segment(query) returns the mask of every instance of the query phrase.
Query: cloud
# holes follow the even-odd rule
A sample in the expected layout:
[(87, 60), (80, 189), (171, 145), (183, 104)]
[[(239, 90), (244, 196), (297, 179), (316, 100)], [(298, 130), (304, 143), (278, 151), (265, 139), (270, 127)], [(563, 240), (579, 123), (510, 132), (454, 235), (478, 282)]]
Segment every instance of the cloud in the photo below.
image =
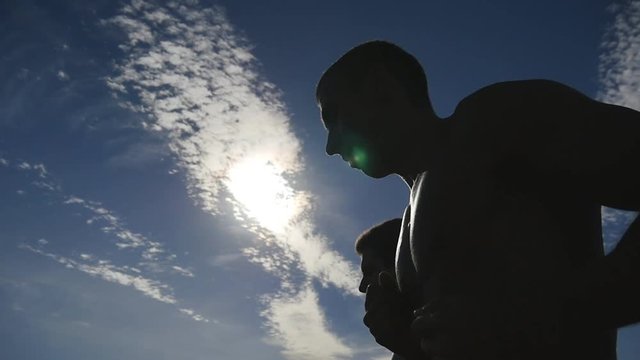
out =
[(603, 101), (629, 107), (640, 111), (640, 1), (631, 1), (627, 0), (611, 8), (614, 15), (613, 21), (606, 31), (601, 45), (602, 49), (599, 68), (601, 87), (598, 98)]
[(283, 173), (292, 173), (302, 166), (299, 160), (300, 143), (289, 129), (288, 119), (271, 84), (259, 81), (253, 58), (245, 41), (237, 36), (219, 8), (194, 10), (172, 2), (165, 8), (137, 1), (124, 8), (123, 13), (108, 21), (125, 31), (130, 40), (121, 47), (127, 51), (127, 57), (116, 69), (117, 75), (108, 79), (108, 85), (118, 93), (138, 97), (138, 102), (127, 105), (151, 115), (150, 121), (143, 124), (148, 130), (164, 132), (170, 139), (170, 147), (188, 176), (192, 196), (203, 206), (214, 211), (218, 210), (219, 195), (230, 168), (239, 161), (253, 154), (265, 155)]
[(104, 234), (113, 236), (115, 240), (115, 246), (121, 250), (137, 250), (140, 255), (140, 260), (137, 265), (154, 272), (170, 272), (179, 274), (186, 277), (192, 277), (196, 276), (192, 272), (172, 263), (177, 256), (171, 252), (167, 251), (161, 243), (149, 239), (145, 236), (127, 228), (120, 216), (114, 212), (106, 208), (99, 202), (88, 200), (72, 195), (65, 197), (63, 204), (71, 206), (79, 206), (88, 212), (89, 216), (85, 222), (89, 225), (99, 226), (99, 228)]
[(70, 79), (69, 75), (65, 72), (62, 70), (58, 70), (57, 74), (56, 75), (58, 79), (62, 81), (66, 81)]
[[(138, 260), (135, 266), (129, 265), (116, 266), (108, 259), (101, 259), (94, 255), (80, 252), (78, 260), (48, 251), (42, 250), (51, 242), (43, 238), (38, 239), (35, 246), (21, 243), (20, 248), (45, 256), (54, 260), (68, 268), (80, 271), (100, 279), (126, 286), (132, 287), (147, 296), (158, 301), (178, 306), (178, 302), (173, 294), (173, 291), (169, 285), (151, 278), (154, 274), (165, 272), (191, 278), (195, 277), (194, 273), (186, 268), (175, 264), (176, 255), (166, 250), (163, 245), (129, 229), (118, 214), (97, 202), (66, 194), (54, 180), (44, 164), (40, 163), (34, 163), (22, 160), (8, 160), (3, 158), (10, 169), (24, 173), (37, 180), (31, 181), (31, 185), (37, 189), (35, 193), (52, 195), (59, 205), (80, 207), (85, 212), (86, 218), (85, 223), (92, 226), (99, 226), (99, 230), (113, 239), (115, 247), (121, 250), (132, 251), (138, 251)], [(209, 322), (205, 317), (190, 309), (180, 308), (180, 312), (189, 315), (193, 320)]]
[(354, 353), (352, 349), (331, 333), (328, 326), (322, 310), (319, 306), (317, 294), (308, 283), (298, 294), (283, 293), (272, 297), (267, 301), (268, 306), (262, 315), (268, 319), (271, 335), (286, 349), (283, 353), (286, 358), (300, 360), (327, 359), (337, 359), (350, 358)]
[(165, 156), (169, 155), (169, 152), (165, 145), (156, 142), (145, 140), (138, 140), (115, 155), (108, 159), (107, 163), (111, 166), (121, 168), (131, 168), (138, 169), (144, 165), (162, 160)]
[[(278, 337), (287, 354), (318, 358), (324, 357), (306, 351), (317, 350), (324, 354), (345, 354), (349, 351), (322, 323), (322, 313), (310, 283), (316, 279), (324, 286), (334, 286), (347, 294), (356, 295), (358, 273), (355, 266), (331, 248), (330, 240), (319, 233), (310, 219), (312, 195), (293, 186), (305, 167), (300, 141), (291, 130), (290, 118), (275, 86), (261, 76), (258, 63), (247, 40), (238, 34), (220, 7), (202, 8), (196, 0), (188, 3), (169, 2), (165, 4), (136, 0), (125, 6), (116, 17), (104, 21), (104, 25), (117, 27), (125, 33), (127, 40), (120, 45), (125, 57), (115, 65), (114, 74), (105, 81), (126, 108), (136, 111), (144, 115), (141, 126), (155, 136), (159, 133), (164, 135), (178, 167), (185, 176), (188, 193), (202, 209), (216, 215), (231, 207), (233, 214), (246, 229), (254, 233), (259, 241), (241, 252), (251, 261), (280, 278), (282, 287), (295, 292), (307, 311), (311, 311), (317, 318), (310, 319), (319, 333), (305, 339), (297, 334), (295, 313), (302, 313), (301, 304), (271, 297), (264, 315), (273, 335)], [(324, 339), (326, 348), (315, 348), (316, 336)], [(222, 257), (213, 262), (226, 262)]]
[(638, 213), (634, 212), (624, 211), (605, 207), (601, 207), (601, 214), (603, 233), (604, 247), (607, 254), (613, 250), (625, 232), (628, 227), (636, 217)]
[[(599, 100), (632, 108), (640, 111), (640, 0), (628, 0), (614, 5), (610, 9), (614, 16), (613, 21), (605, 32), (601, 46), (602, 50), (599, 67), (600, 83)], [(636, 212), (629, 212), (603, 207), (601, 211), (604, 236), (605, 253), (612, 251), (628, 226), (636, 216)]]
[[(105, 22), (123, 29), (129, 40), (121, 45), (126, 57), (116, 66), (115, 74), (106, 81), (114, 92), (136, 101), (122, 101), (123, 105), (148, 115), (142, 125), (150, 131), (164, 133), (179, 166), (186, 172), (188, 191), (202, 208), (215, 214), (219, 213), (221, 203), (234, 204), (239, 216), (248, 223), (247, 227), (262, 237), (272, 237), (272, 246), (279, 246), (297, 257), (303, 271), (349, 293), (354, 292), (357, 276), (355, 268), (336, 252), (332, 252), (326, 238), (315, 233), (314, 227), (307, 215), (311, 195), (293, 188), (291, 180), (303, 170), (300, 142), (290, 129), (290, 121), (274, 85), (263, 80), (257, 70), (257, 63), (246, 40), (238, 36), (220, 8), (203, 9), (170, 2), (166, 7), (142, 1), (136, 1), (124, 7), (121, 14)], [(290, 220), (285, 231), (275, 231), (256, 214), (256, 206), (250, 201), (264, 195), (263, 204), (269, 204), (271, 213), (278, 207), (277, 198), (287, 198), (282, 208), (295, 208), (286, 215)], [(245, 176), (233, 176), (247, 163), (252, 164), (240, 173)], [(253, 196), (242, 196), (249, 190), (256, 191)], [(245, 181), (238, 186), (238, 179)]]
[[(55, 254), (46, 252), (28, 245), (24, 244), (19, 247), (50, 258), (69, 268), (78, 270), (107, 281), (117, 283), (121, 285), (130, 286), (141, 292), (145, 295), (155, 300), (170, 304), (176, 304), (177, 302), (170, 290), (169, 286), (158, 281), (128, 274), (123, 269), (112, 264), (107, 260), (96, 260), (96, 263), (92, 265), (84, 263), (65, 257)], [(91, 260), (93, 256), (85, 257), (86, 260)]]
[[(52, 259), (68, 268), (80, 271), (94, 277), (121, 285), (131, 287), (148, 297), (157, 301), (173, 305), (177, 305), (178, 303), (170, 286), (159, 281), (144, 277), (136, 273), (134, 274), (129, 273), (131, 270), (127, 267), (119, 267), (114, 265), (107, 260), (97, 260), (94, 256), (87, 254), (82, 254), (80, 258), (86, 262), (83, 262), (45, 251), (27, 244), (21, 244), (20, 248), (45, 256)], [(179, 308), (179, 311), (186, 314), (196, 321), (209, 322), (209, 320), (190, 309)], [(91, 261), (94, 263), (88, 263), (85, 261)]]

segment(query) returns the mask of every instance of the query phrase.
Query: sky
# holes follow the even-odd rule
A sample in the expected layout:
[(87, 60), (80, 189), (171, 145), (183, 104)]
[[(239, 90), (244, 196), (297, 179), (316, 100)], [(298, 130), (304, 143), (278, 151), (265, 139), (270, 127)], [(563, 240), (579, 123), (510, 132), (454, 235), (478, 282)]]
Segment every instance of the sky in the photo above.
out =
[[(352, 243), (361, 231), (388, 218), (400, 217), (408, 199), (408, 188), (396, 177), (373, 180), (324, 152), (325, 136), (314, 97), (314, 87), (322, 72), (346, 50), (366, 40), (388, 39), (414, 54), (425, 68), (436, 113), (447, 117), (463, 97), (488, 84), (515, 79), (546, 78), (563, 82), (596, 99), (640, 109), (640, 1), (529, 0), (327, 1), (186, 0), (182, 1), (125, 0), (59, 1), (0, 0), (0, 267), (0, 359), (26, 359), (388, 359), (390, 354), (375, 343), (362, 323), (363, 298), (357, 291), (360, 264)], [(605, 248), (610, 251), (636, 214), (603, 209)], [(640, 355), (640, 326), (619, 330), (619, 360), (637, 359)]]

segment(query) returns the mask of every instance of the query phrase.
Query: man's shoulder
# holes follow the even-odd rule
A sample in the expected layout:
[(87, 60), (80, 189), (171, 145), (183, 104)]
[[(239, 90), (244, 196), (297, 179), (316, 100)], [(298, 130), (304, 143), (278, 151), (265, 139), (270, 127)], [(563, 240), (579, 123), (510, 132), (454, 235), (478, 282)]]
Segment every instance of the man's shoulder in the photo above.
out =
[(474, 92), (463, 99), (458, 106), (459, 110), (468, 107), (475, 107), (484, 108), (490, 106), (493, 108), (497, 105), (503, 107), (507, 107), (517, 105), (523, 105), (534, 102), (546, 102), (556, 100), (583, 98), (587, 98), (586, 96), (575, 89), (556, 81), (544, 79), (532, 79), (528, 80), (519, 80), (500, 82), (486, 86)]
[(531, 80), (519, 80), (496, 83), (482, 88), (469, 95), (460, 102), (449, 119), (455, 124), (461, 125), (460, 129), (474, 129), (478, 126), (491, 129), (495, 126), (501, 127), (513, 125), (521, 129), (524, 124), (532, 125), (544, 121), (552, 123), (560, 119), (571, 117), (580, 117), (576, 114), (590, 111), (596, 102), (580, 92), (564, 84), (552, 80), (535, 79)]

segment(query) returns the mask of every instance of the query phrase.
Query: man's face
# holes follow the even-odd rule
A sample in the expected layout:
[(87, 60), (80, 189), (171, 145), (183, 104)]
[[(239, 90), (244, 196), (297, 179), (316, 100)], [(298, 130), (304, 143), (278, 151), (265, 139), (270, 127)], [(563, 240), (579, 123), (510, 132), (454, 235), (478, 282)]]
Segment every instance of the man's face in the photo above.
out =
[(386, 267), (384, 262), (382, 258), (372, 249), (367, 249), (362, 250), (361, 259), (361, 264), (362, 278), (359, 287), (359, 291), (362, 293), (366, 293), (368, 285), (378, 282), (378, 276), (381, 271), (388, 271), (393, 272), (393, 270)]
[(393, 172), (393, 157), (397, 147), (392, 145), (398, 140), (394, 136), (398, 131), (393, 127), (394, 113), (391, 105), (365, 88), (360, 91), (337, 91), (330, 94), (321, 99), (322, 120), (328, 132), (326, 150), (328, 155), (339, 154), (351, 167), (359, 169), (369, 176), (376, 178), (381, 178)]

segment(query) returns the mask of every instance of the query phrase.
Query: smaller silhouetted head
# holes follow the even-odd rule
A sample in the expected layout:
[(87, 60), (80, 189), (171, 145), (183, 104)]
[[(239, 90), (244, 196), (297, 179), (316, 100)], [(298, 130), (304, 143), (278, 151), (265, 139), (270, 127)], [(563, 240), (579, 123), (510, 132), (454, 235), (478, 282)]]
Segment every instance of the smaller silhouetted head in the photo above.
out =
[(326, 152), (330, 155), (338, 154), (353, 167), (361, 169), (368, 175), (376, 178), (385, 176), (396, 171), (397, 165), (401, 161), (403, 144), (410, 139), (411, 133), (416, 127), (415, 120), (433, 112), (428, 97), (426, 75), (416, 58), (396, 45), (383, 41), (372, 41), (360, 45), (349, 51), (334, 63), (322, 76), (316, 88), (316, 98), (322, 112), (322, 120), (328, 132)]
[(378, 274), (382, 271), (386, 271), (391, 273), (395, 273), (395, 255), (402, 222), (402, 219), (396, 218), (382, 223), (372, 227), (361, 234), (355, 241), (355, 249), (361, 258), (361, 263), (362, 279), (359, 286), (359, 291), (365, 293), (368, 285), (374, 282), (378, 281)]

